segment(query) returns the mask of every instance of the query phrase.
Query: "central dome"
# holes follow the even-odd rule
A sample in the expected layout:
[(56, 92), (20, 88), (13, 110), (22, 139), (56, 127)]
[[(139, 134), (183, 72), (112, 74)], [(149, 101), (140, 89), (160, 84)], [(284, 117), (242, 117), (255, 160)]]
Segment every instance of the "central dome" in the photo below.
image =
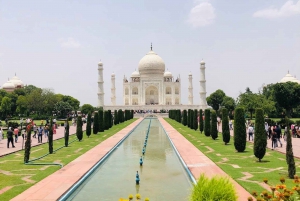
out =
[(163, 77), (163, 75), (165, 71), (165, 64), (162, 58), (155, 53), (155, 52), (151, 50), (141, 59), (139, 63), (138, 68), (139, 71), (141, 76), (145, 74), (161, 74)]

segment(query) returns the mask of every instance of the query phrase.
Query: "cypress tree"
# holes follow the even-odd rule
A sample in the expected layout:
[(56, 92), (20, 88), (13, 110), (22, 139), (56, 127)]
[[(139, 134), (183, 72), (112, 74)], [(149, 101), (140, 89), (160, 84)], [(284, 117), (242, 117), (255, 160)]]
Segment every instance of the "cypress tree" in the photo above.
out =
[(203, 113), (202, 109), (200, 109), (199, 120), (200, 133), (202, 134), (202, 133), (204, 129), (204, 125), (203, 122), (204, 124), (203, 119)]
[(65, 147), (68, 147), (69, 135), (69, 130), (70, 126), (69, 128), (69, 122), (67, 118), (66, 125), (64, 135), (65, 143)]
[(198, 128), (198, 112), (196, 108), (194, 111), (194, 116), (193, 120), (194, 124), (194, 130), (196, 131)]
[(211, 114), (211, 136), (214, 141), (216, 138), (218, 138), (217, 122), (217, 116), (216, 111), (213, 110)]
[(188, 109), (187, 114), (187, 126), (190, 127), (190, 109)]
[(94, 117), (93, 130), (93, 134), (97, 134), (99, 131), (99, 116), (98, 112), (95, 112)]
[(205, 120), (204, 124), (205, 122), (204, 129), (204, 133), (206, 136), (210, 136), (211, 135), (210, 130), (210, 111), (209, 109), (205, 109)]
[(228, 110), (226, 108), (222, 108), (222, 131), (223, 141), (225, 144), (225, 145), (230, 142), (230, 132), (229, 127), (228, 114)]
[(50, 119), (49, 134), (48, 138), (49, 152), (51, 155), (53, 152), (53, 121), (51, 117)]
[(190, 110), (190, 129), (193, 129), (194, 127), (194, 111), (192, 110)]
[(179, 108), (177, 111), (178, 122), (181, 123), (181, 118), (182, 120), (181, 114), (181, 110)]
[(76, 135), (79, 141), (81, 141), (83, 137), (82, 125), (83, 125), (82, 121), (82, 117), (80, 116), (77, 117), (77, 122)]
[(91, 134), (91, 112), (89, 112), (88, 115), (86, 129), (86, 135), (89, 137)]
[(131, 119), (135, 118), (134, 117), (134, 110), (131, 110)]
[(118, 111), (118, 115), (119, 123), (122, 123), (123, 121), (123, 116), (122, 118), (123, 114), (123, 112), (120, 108)]
[(108, 110), (109, 126), (110, 129), (113, 125), (112, 118), (111, 110)]
[(235, 148), (238, 152), (242, 152), (245, 150), (246, 146), (246, 130), (245, 121), (244, 114), (245, 116), (244, 109), (242, 108), (237, 108), (235, 109), (234, 120), (234, 144)]
[(289, 125), (289, 120), (286, 116), (285, 120), (287, 128), (287, 132), (286, 147), (286, 160), (288, 167), (288, 172), (289, 178), (293, 179), (296, 174), (296, 171), (294, 157), (293, 153), (292, 142), (290, 130)]
[(253, 152), (254, 150), (254, 154), (259, 160), (260, 163), (261, 161), (261, 160), (264, 156), (266, 152), (267, 140), (267, 138), (264, 123), (264, 113), (263, 109), (256, 109), (255, 114), (255, 132), (254, 147)]
[(110, 126), (110, 122), (109, 113), (108, 111), (104, 111), (104, 120), (105, 130), (108, 130)]
[(120, 124), (119, 123), (117, 110), (114, 110), (114, 125)]
[(185, 127), (187, 124), (187, 112), (185, 109), (183, 112), (183, 119), (182, 123)]
[(26, 127), (27, 136), (25, 144), (24, 160), (24, 163), (28, 163), (30, 157), (31, 143), (31, 132), (32, 128), (31, 130), (32, 125), (30, 124), (29, 123)]
[(103, 120), (104, 116), (103, 111), (101, 108), (98, 112), (99, 118), (98, 116), (99, 120), (99, 130), (97, 131), (102, 132), (104, 132), (105, 127), (104, 122), (104, 118)]

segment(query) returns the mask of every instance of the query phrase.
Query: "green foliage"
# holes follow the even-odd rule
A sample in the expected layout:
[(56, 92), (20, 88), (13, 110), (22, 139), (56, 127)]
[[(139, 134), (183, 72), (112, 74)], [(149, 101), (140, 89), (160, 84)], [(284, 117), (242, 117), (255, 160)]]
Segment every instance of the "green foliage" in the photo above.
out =
[(89, 112), (88, 115), (87, 120), (86, 131), (86, 135), (89, 137), (91, 134), (91, 112)]
[[(288, 167), (288, 172), (289, 178), (293, 179), (296, 174), (296, 170), (294, 158), (292, 144), (291, 134), (289, 128), (289, 126), (287, 126), (287, 131), (286, 148), (286, 160)], [(286, 124), (288, 125), (289, 120), (286, 116)]]
[(211, 135), (210, 126), (210, 111), (209, 109), (205, 109), (205, 119), (204, 123), (205, 121), (204, 129), (204, 133), (206, 136), (210, 136)]
[(31, 142), (31, 126), (28, 126), (26, 129), (27, 133), (27, 137), (25, 142), (25, 146), (24, 159), (24, 163), (28, 163), (28, 162), (30, 158)]
[(58, 102), (54, 105), (54, 111), (56, 112), (57, 116), (62, 117), (66, 117), (68, 113), (72, 111), (73, 109), (71, 105), (67, 102), (60, 101)]
[(115, 125), (119, 124), (118, 115), (118, 114), (117, 110), (114, 110), (114, 125)]
[(199, 127), (201, 135), (204, 129), (203, 115), (203, 111), (204, 110), (200, 109), (199, 120)]
[(201, 174), (199, 180), (198, 180), (196, 185), (194, 185), (189, 201), (236, 201), (237, 199), (237, 195), (234, 187), (227, 177), (225, 177), (215, 176), (210, 179), (208, 178), (203, 174)]
[(104, 111), (104, 117), (103, 115), (104, 121), (103, 119), (104, 125), (104, 130), (108, 130), (110, 125), (109, 120), (110, 122), (108, 111)]
[(225, 94), (222, 90), (219, 89), (217, 90), (209, 96), (206, 98), (207, 102), (207, 104), (213, 108), (213, 109), (217, 111), (218, 109), (219, 111), (219, 106), (222, 104), (223, 100), (223, 99), (226, 95)]
[(230, 134), (229, 125), (228, 110), (226, 108), (222, 108), (222, 131), (223, 141), (225, 144), (225, 145), (230, 142)]
[(86, 114), (95, 112), (94, 111), (94, 107), (91, 105), (89, 104), (85, 104), (81, 106), (81, 113)]
[(110, 129), (113, 125), (112, 116), (111, 110), (108, 110), (109, 126)]
[(187, 124), (187, 112), (185, 109), (183, 112), (183, 119), (182, 123), (185, 127)]
[(190, 121), (189, 119), (190, 123), (190, 128), (193, 129), (194, 129), (194, 111), (192, 110), (190, 110), (190, 116), (189, 117)]
[(215, 111), (212, 111), (211, 116), (211, 136), (214, 141), (216, 138), (218, 138), (217, 122), (217, 116)]
[(49, 149), (49, 153), (52, 154), (53, 152), (53, 120), (54, 119), (50, 118), (49, 132), (48, 139)]
[(104, 121), (104, 114), (102, 109), (101, 108), (98, 112), (99, 118), (98, 116), (99, 120), (99, 130), (97, 131), (101, 132), (104, 132), (105, 128)]
[(197, 130), (198, 128), (198, 112), (196, 108), (194, 111), (193, 123), (194, 125), (193, 126), (194, 130)]
[(245, 116), (244, 109), (242, 108), (237, 108), (235, 109), (234, 122), (234, 144), (235, 148), (238, 152), (242, 152), (245, 150), (246, 146), (246, 130), (245, 121), (244, 114)]
[(235, 100), (231, 97), (225, 96), (223, 99), (223, 103), (222, 101), (221, 106), (225, 108), (230, 112), (234, 111), (234, 110), (236, 106)]
[(190, 121), (191, 109), (188, 109), (187, 118), (187, 125), (190, 129)]
[(266, 152), (267, 141), (267, 137), (264, 125), (264, 113), (263, 109), (256, 109), (255, 118), (255, 134), (254, 143), (254, 147), (253, 152), (254, 150), (254, 154), (261, 162), (261, 160), (264, 156)]
[(97, 134), (99, 131), (99, 122), (100, 124), (99, 119), (99, 113), (97, 112), (96, 111), (94, 115), (93, 128), (93, 134)]
[(83, 137), (83, 133), (82, 126), (83, 125), (82, 118), (83, 117), (79, 116), (78, 115), (77, 120), (76, 135), (79, 141), (81, 141)]
[(124, 121), (124, 115), (122, 110), (120, 108), (118, 111), (118, 115), (119, 123), (123, 123)]
[(69, 121), (66, 121), (65, 133), (64, 134), (65, 143), (65, 147), (68, 147), (69, 137), (69, 127), (70, 129), (69, 125)]
[(9, 97), (6, 97), (2, 98), (2, 99), (0, 107), (1, 112), (3, 113), (5, 117), (10, 113), (11, 113), (11, 105), (12, 107), (11, 99)]

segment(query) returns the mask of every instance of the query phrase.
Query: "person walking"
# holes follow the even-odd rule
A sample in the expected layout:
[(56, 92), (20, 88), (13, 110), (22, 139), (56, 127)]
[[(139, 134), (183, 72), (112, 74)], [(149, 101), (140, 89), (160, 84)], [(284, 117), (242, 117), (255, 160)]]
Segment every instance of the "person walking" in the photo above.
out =
[(37, 131), (37, 127), (36, 124), (34, 124), (33, 129), (34, 133), (33, 138), (36, 138)]
[[(282, 143), (280, 139), (282, 134), (281, 129), (281, 128), (278, 124), (276, 127), (276, 132), (277, 142), (279, 142), (282, 148)], [(278, 144), (277, 145), (278, 147)]]
[(24, 137), (26, 140), (27, 135), (26, 134), (26, 129), (23, 129), (22, 132), (22, 137), (24, 141)]
[(3, 138), (3, 131), (1, 126), (0, 129), (0, 144)]
[(250, 142), (250, 139), (251, 137), (253, 142), (253, 137), (254, 129), (252, 124), (250, 124), (248, 128), (248, 137)]
[(41, 125), (40, 126), (38, 129), (38, 143), (42, 143), (42, 141), (43, 129)]
[(15, 139), (15, 143), (17, 143), (18, 139), (19, 128), (18, 130), (17, 126), (14, 130)]
[(272, 150), (276, 148), (276, 144), (277, 136), (275, 128), (272, 130), (271, 136), (272, 144)]
[(46, 124), (44, 128), (44, 134), (45, 138), (48, 137), (48, 133), (49, 129), (48, 125)]
[(7, 131), (7, 148), (9, 148), (9, 145), (11, 141), (11, 143), (13, 148), (15, 148), (13, 140), (13, 132), (11, 127), (9, 127), (9, 129)]

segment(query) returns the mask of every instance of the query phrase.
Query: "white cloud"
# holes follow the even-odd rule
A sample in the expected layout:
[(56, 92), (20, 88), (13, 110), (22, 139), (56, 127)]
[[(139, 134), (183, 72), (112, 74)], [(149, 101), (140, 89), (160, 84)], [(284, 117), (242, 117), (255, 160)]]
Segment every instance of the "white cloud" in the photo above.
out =
[(196, 5), (196, 6), (192, 8), (189, 14), (188, 24), (189, 22), (193, 27), (197, 27), (206, 26), (213, 23), (216, 16), (215, 14), (215, 10), (211, 3), (207, 2), (201, 2)]
[(71, 37), (70, 37), (66, 39), (60, 39), (61, 47), (66, 48), (77, 48), (81, 47), (81, 44), (73, 38)]
[(294, 3), (292, 0), (288, 0), (282, 7), (278, 9), (273, 7), (270, 8), (257, 11), (253, 14), (253, 17), (264, 18), (271, 19), (284, 17), (288, 17), (294, 15), (300, 14), (300, 0), (299, 1)]

